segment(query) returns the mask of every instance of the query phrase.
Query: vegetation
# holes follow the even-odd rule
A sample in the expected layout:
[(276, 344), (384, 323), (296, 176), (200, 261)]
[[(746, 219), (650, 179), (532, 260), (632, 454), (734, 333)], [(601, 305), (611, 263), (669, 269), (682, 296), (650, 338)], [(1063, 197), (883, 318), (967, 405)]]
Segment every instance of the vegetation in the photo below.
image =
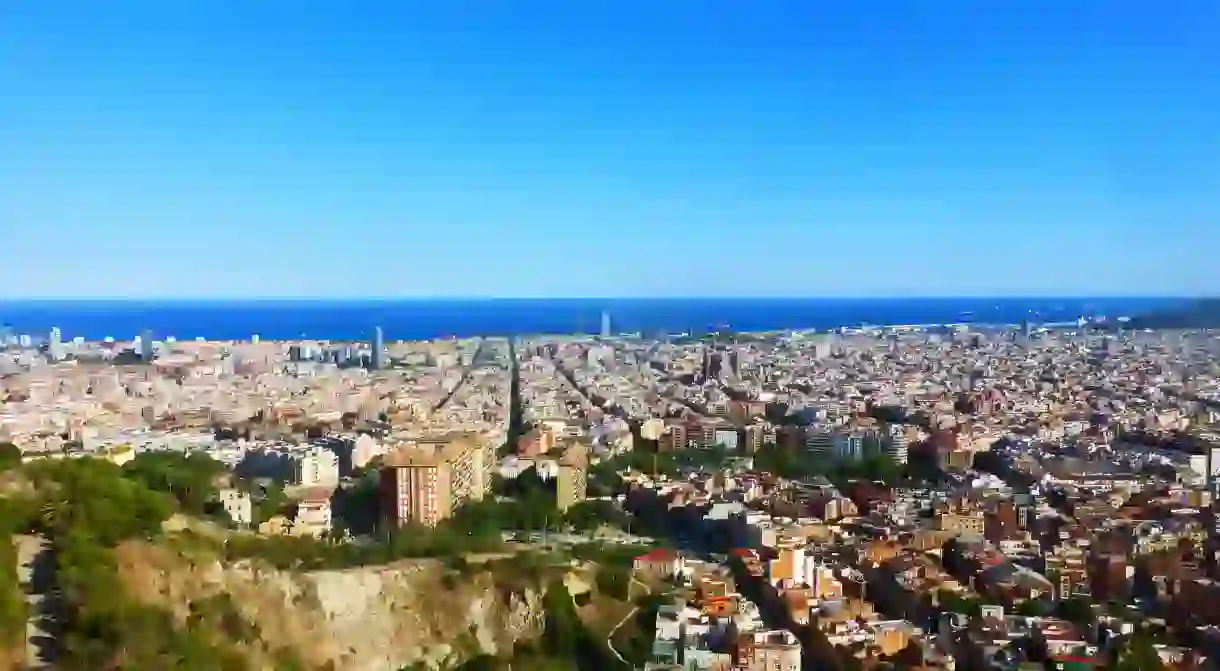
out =
[(1094, 622), (1096, 618), (1091, 601), (1086, 598), (1077, 596), (1059, 601), (1058, 606), (1058, 613), (1059, 617), (1077, 624), (1087, 626), (1091, 626)]
[(6, 576), (0, 582), (0, 648), (13, 648), (19, 644), (25, 631), (27, 612), (23, 593), (16, 579), (17, 563), (18, 558), (11, 529), (0, 529), (0, 575)]
[(542, 600), (547, 619), (540, 647), (547, 652), (549, 657), (576, 661), (575, 669), (587, 669), (610, 670), (628, 668), (621, 664), (607, 648), (605, 639), (597, 636), (580, 622), (571, 594), (561, 582), (556, 582), (546, 592)]
[[(570, 594), (562, 583), (555, 583), (546, 590), (543, 599), (547, 619), (542, 639), (535, 644), (518, 643), (511, 657), (499, 658), (489, 655), (480, 655), (456, 667), (455, 671), (509, 671), (523, 669), (534, 671), (627, 671), (633, 667), (621, 663), (609, 650), (605, 639), (590, 631), (580, 620)], [(428, 667), (420, 663), (402, 671), (423, 671)]]
[(732, 455), (723, 444), (706, 448), (688, 448), (665, 452), (643, 449), (639, 449), (624, 453), (598, 463), (590, 469), (590, 482), (600, 480), (612, 484), (617, 478), (617, 472), (628, 470), (640, 472), (655, 476), (675, 477), (685, 471), (721, 469)]
[(1117, 661), (1112, 667), (1119, 671), (1154, 671), (1165, 667), (1156, 651), (1152, 640), (1146, 633), (1138, 632), (1130, 637), (1118, 652)]
[(596, 584), (599, 592), (616, 600), (625, 601), (630, 599), (631, 576), (632, 572), (630, 568), (610, 565), (600, 565), (597, 570), (596, 577)]
[(22, 461), (22, 452), (17, 446), (10, 442), (0, 442), (0, 471), (9, 471), (21, 465)]
[(888, 483), (895, 483), (905, 478), (906, 474), (902, 467), (884, 454), (869, 455), (858, 461), (823, 458), (817, 459), (796, 451), (783, 449), (773, 444), (765, 444), (754, 456), (754, 466), (756, 470), (770, 472), (784, 478), (799, 479), (823, 476), (835, 483), (839, 483), (854, 479), (877, 480)]
[(623, 529), (629, 529), (631, 520), (630, 516), (617, 505), (609, 501), (603, 500), (587, 500), (570, 508), (564, 516), (564, 522), (574, 530), (580, 532), (591, 532), (603, 526), (610, 526)]
[[(18, 467), (33, 485), (31, 493), (0, 499), (0, 569), (14, 574), (16, 557), (11, 541), (12, 533), (39, 533), (50, 540), (54, 554), (54, 581), (61, 613), (58, 668), (69, 670), (178, 668), (204, 671), (248, 668), (256, 651), (270, 650), (257, 623), (246, 618), (226, 594), (190, 602), (186, 621), (163, 608), (142, 603), (126, 593), (112, 549), (128, 540), (158, 540), (165, 522), (174, 514), (214, 515), (219, 487), (229, 478), (222, 465), (204, 456), (144, 453), (124, 466), (90, 458), (40, 461)], [(379, 563), (407, 557), (459, 558), (466, 554), (503, 550), (501, 533), (511, 530), (572, 527), (584, 531), (625, 521), (625, 514), (607, 501), (588, 501), (560, 514), (547, 484), (531, 473), (499, 484), (496, 492), (512, 499), (492, 497), (460, 507), (452, 519), (433, 529), (411, 527), (371, 534), (359, 542), (339, 543), (329, 539), (232, 534), (225, 539), (222, 550), (226, 559), (257, 557), (283, 569), (320, 569)], [(603, 639), (586, 630), (576, 615), (574, 602), (561, 583), (546, 591), (547, 625), (545, 639), (539, 647), (521, 646), (511, 660), (474, 659), (467, 668), (498, 668), (495, 664), (512, 663), (514, 668), (553, 669), (620, 668)], [(618, 599), (630, 598), (630, 547), (611, 552), (591, 545), (583, 549), (588, 558), (607, 561), (595, 578), (600, 590)], [(0, 636), (17, 637), (24, 631), (25, 601), (15, 581), (0, 581)], [(283, 509), (288, 501), (279, 487), (237, 482), (257, 496), (261, 519)], [(374, 480), (369, 479), (345, 493), (347, 508), (367, 511), (375, 502)], [(279, 669), (304, 668), (294, 656), (281, 649), (264, 661)]]
[(981, 599), (975, 597), (963, 596), (954, 591), (946, 589), (942, 589), (937, 592), (937, 600), (941, 610), (966, 615), (973, 618), (980, 614), (983, 603)]
[[(157, 462), (145, 461), (137, 468), (123, 469), (103, 460), (73, 459), (35, 463), (25, 469), (38, 486), (36, 500), (24, 503), (28, 516), (16, 524), (49, 537), (54, 550), (56, 586), (61, 608), (58, 668), (68, 670), (177, 668), (207, 670), (243, 669), (248, 665), (243, 655), (230, 643), (211, 631), (178, 623), (168, 611), (136, 602), (126, 595), (110, 549), (126, 539), (154, 538), (179, 504), (193, 505), (199, 501), (190, 487), (181, 487), (183, 475), (160, 467)], [(166, 488), (166, 492), (150, 490), (148, 482)]]
[(652, 593), (639, 596), (636, 600), (637, 610), (632, 623), (620, 629), (616, 635), (615, 648), (636, 668), (643, 668), (652, 655), (652, 651), (657, 615), (661, 606), (671, 600), (661, 593)]
[(152, 490), (169, 493), (175, 497), (182, 511), (202, 516), (216, 500), (217, 490), (216, 481), (224, 475), (226, 469), (221, 463), (202, 453), (184, 455), (172, 452), (140, 453), (122, 468), (126, 476)]

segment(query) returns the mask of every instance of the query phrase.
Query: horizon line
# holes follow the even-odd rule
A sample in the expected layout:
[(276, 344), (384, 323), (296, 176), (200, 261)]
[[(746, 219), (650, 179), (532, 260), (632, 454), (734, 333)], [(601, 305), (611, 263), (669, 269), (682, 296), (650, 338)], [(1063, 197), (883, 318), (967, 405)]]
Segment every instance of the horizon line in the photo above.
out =
[(695, 301), (756, 300), (760, 301), (807, 300), (842, 301), (871, 300), (887, 301), (896, 300), (1099, 300), (1126, 299), (1193, 300), (1220, 298), (1218, 293), (1151, 294), (1014, 294), (869, 294), (851, 295), (622, 295), (554, 296), (520, 295), (394, 295), (378, 296), (364, 295), (342, 296), (224, 296), (34, 296), (0, 297), (0, 304), (93, 302), (124, 303), (217, 303), (301, 302), (308, 303), (360, 302), (533, 301), (603, 301), (612, 300), (635, 301)]

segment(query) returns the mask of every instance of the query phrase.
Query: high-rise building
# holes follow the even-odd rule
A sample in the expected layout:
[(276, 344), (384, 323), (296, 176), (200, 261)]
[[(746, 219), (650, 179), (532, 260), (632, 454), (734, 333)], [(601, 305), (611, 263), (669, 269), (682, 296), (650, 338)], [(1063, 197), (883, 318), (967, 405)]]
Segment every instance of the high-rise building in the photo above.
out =
[(450, 473), (447, 463), (440, 455), (412, 450), (387, 454), (380, 476), (381, 510), (387, 524), (394, 528), (407, 524), (415, 524), (433, 527), (452, 514), (453, 504), (452, 490), (449, 483)]
[(588, 450), (586, 445), (578, 442), (567, 447), (558, 461), (559, 468), (556, 483), (556, 500), (558, 509), (563, 512), (586, 499), (587, 482)]
[(600, 335), (604, 338), (609, 338), (612, 334), (612, 327), (610, 315), (608, 311), (603, 311), (601, 314)]
[(142, 361), (147, 362), (151, 362), (155, 355), (153, 345), (153, 338), (151, 330), (145, 328), (140, 335), (140, 356)]
[(56, 361), (60, 361), (64, 358), (64, 354), (61, 331), (58, 327), (54, 327), (50, 330), (48, 342), (48, 352), (51, 358)]
[(375, 370), (382, 369), (384, 361), (384, 345), (382, 328), (379, 326), (374, 328), (371, 345), (370, 368)]
[(387, 454), (380, 475), (380, 494), (385, 522), (394, 527), (409, 523), (432, 527), (451, 516), (458, 505), (467, 500), (480, 500), (490, 488), (490, 479), (487, 473), (486, 452), (478, 441), (467, 435), (420, 440), (406, 444)]
[(909, 459), (909, 439), (907, 435), (905, 427), (898, 425), (890, 425), (887, 429), (886, 436), (882, 443), (883, 451), (894, 463), (901, 465), (907, 464)]
[(834, 448), (834, 432), (824, 427), (818, 426), (810, 426), (805, 429), (804, 444), (805, 449), (812, 455), (819, 457), (830, 457)]

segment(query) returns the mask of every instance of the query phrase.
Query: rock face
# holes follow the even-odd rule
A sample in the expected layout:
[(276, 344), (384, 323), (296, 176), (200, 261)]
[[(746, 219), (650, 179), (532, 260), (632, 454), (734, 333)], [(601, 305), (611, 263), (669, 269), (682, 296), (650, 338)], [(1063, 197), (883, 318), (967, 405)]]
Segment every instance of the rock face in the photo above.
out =
[(161, 545), (131, 544), (118, 549), (121, 571), (135, 597), (167, 608), (186, 620), (192, 602), (226, 593), (243, 616), (259, 627), (262, 650), (253, 650), (255, 659), (285, 647), (311, 666), (358, 671), (395, 671), (419, 662), (441, 669), (480, 654), (509, 654), (517, 641), (537, 639), (543, 628), (542, 587), (499, 586), (488, 572), (470, 572), (460, 575), (431, 560), (403, 562), (377, 567), (300, 573), (276, 570), (250, 561), (223, 565), (213, 557), (187, 555)]

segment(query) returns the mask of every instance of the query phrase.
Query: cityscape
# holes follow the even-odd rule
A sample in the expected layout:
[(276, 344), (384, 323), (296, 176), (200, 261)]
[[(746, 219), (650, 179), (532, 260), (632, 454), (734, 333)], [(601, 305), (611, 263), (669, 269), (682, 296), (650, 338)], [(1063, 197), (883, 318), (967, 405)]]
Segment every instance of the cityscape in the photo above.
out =
[(0, 6), (0, 671), (1220, 671), (1220, 123), (1220, 3), (1029, 0), (978, 2), (381, 2), (65, 0)]
[[(841, 328), (831, 332), (714, 333), (648, 339), (616, 333), (607, 311), (596, 335), (398, 341), (377, 326), (365, 342), (154, 340), (149, 329), (125, 342), (3, 333), (0, 439), (36, 481), (43, 465), (98, 462), (178, 498), (173, 531), (223, 539), (231, 560), (322, 573), (370, 565), (361, 548), (386, 545), (390, 563), (462, 558), (465, 572), (482, 556), (558, 570), (594, 652), (577, 645), (575, 667), (770, 671), (815, 668), (1024, 668), (1028, 665), (1203, 668), (1220, 641), (1214, 508), (1220, 472), (1220, 335), (1210, 331), (1160, 331), (1094, 323)], [(302, 655), (303, 668), (457, 668), (498, 658), (515, 668), (544, 662), (479, 644), (480, 654), (450, 649), (460, 630), (436, 631), (434, 643), (386, 649), (383, 640), (362, 641), (334, 621), (314, 634), (323, 642)], [(58, 583), (36, 584), (33, 566), (55, 546), (55, 530), (32, 521), (17, 544), (16, 566), (27, 566), (28, 669), (65, 655), (62, 637), (40, 638)], [(174, 470), (204, 469), (207, 485), (188, 491), (175, 484)], [(583, 614), (616, 604), (629, 611), (614, 623)]]

